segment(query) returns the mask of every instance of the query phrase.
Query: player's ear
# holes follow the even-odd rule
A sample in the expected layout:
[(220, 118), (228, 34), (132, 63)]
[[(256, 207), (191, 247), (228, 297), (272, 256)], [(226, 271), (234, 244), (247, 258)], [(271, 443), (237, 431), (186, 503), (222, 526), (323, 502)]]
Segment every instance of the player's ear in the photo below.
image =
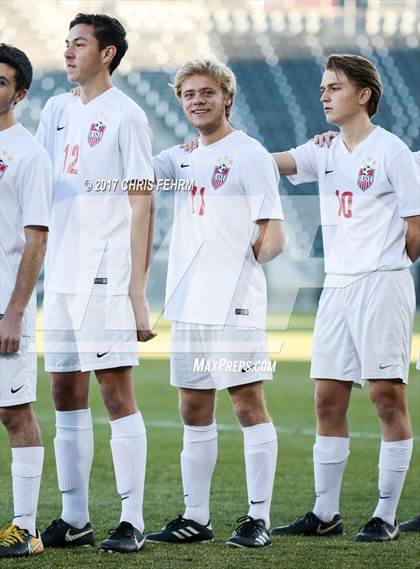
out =
[(13, 106), (14, 106), (25, 98), (28, 92), (28, 90), (26, 89), (22, 89), (18, 91), (15, 94), (13, 101)]
[(116, 53), (117, 50), (115, 46), (108, 46), (102, 50), (103, 58), (103, 63), (107, 65), (109, 65), (114, 57), (115, 57)]
[(362, 106), (363, 105), (367, 104), (372, 94), (372, 92), (370, 88), (368, 87), (366, 87), (362, 89), (359, 94), (359, 102)]

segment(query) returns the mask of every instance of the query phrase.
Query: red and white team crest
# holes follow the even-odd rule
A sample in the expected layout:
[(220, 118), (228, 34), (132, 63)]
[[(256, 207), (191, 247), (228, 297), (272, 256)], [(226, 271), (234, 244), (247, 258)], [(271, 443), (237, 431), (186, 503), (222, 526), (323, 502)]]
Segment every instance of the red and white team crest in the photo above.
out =
[(373, 160), (372, 157), (368, 157), (362, 164), (359, 170), (357, 183), (359, 188), (363, 191), (365, 191), (370, 188), (374, 181), (376, 160)]
[(0, 180), (1, 180), (4, 174), (8, 167), (8, 166), (0, 157)]
[(211, 180), (212, 185), (215, 190), (219, 189), (225, 182), (230, 171), (233, 161), (226, 156), (224, 158), (220, 158), (217, 163), (214, 169)]
[(93, 147), (100, 143), (103, 137), (104, 133), (106, 129), (106, 119), (102, 114), (95, 117), (95, 122), (92, 123), (88, 134), (88, 142), (91, 147)]
[(1, 180), (8, 167), (10, 163), (13, 159), (12, 156), (9, 155), (6, 150), (4, 150), (0, 158), (0, 180)]

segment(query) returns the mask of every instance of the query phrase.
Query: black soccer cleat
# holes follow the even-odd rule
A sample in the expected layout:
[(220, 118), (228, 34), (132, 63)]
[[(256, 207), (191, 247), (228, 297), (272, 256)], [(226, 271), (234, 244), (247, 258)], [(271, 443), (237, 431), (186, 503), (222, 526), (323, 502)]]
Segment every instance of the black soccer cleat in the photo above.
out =
[(214, 540), (214, 535), (209, 526), (211, 522), (206, 526), (202, 525), (190, 519), (186, 519), (179, 515), (178, 517), (171, 521), (158, 532), (154, 533), (150, 533), (146, 535), (146, 541), (152, 543), (165, 543), (182, 544), (202, 542), (210, 542)]
[(355, 541), (366, 542), (380, 542), (391, 541), (398, 538), (400, 535), (400, 530), (397, 521), (392, 525), (377, 517), (373, 517), (370, 521), (360, 528), (354, 537)]
[(39, 533), (37, 530), (35, 536), (30, 534), (28, 530), (22, 529), (15, 525), (10, 524), (0, 530), (0, 558), (14, 558), (35, 556), (43, 552), (44, 550), (43, 544)]
[(420, 531), (420, 514), (412, 519), (406, 521), (399, 524), (400, 531), (404, 532), (411, 531)]
[(264, 520), (259, 519), (255, 519), (249, 516), (244, 516), (237, 519), (238, 526), (234, 531), (230, 538), (226, 542), (226, 544), (233, 547), (242, 548), (259, 548), (273, 545), (270, 534), (266, 528)]
[(296, 535), (309, 536), (324, 536), (339, 535), (343, 533), (343, 526), (340, 514), (336, 514), (330, 522), (325, 522), (320, 519), (312, 512), (308, 512), (303, 516), (299, 517), (296, 521), (288, 525), (282, 526), (275, 528), (271, 531), (272, 536), (292, 536)]
[(109, 537), (99, 543), (98, 547), (100, 551), (106, 551), (110, 553), (116, 552), (121, 553), (130, 553), (138, 551), (145, 547), (145, 536), (130, 523), (128, 522), (122, 521), (116, 529), (109, 530)]
[(89, 522), (82, 528), (77, 528), (67, 523), (62, 519), (60, 518), (53, 521), (41, 534), (41, 538), (45, 548), (81, 547), (95, 546), (93, 531), (91, 525)]

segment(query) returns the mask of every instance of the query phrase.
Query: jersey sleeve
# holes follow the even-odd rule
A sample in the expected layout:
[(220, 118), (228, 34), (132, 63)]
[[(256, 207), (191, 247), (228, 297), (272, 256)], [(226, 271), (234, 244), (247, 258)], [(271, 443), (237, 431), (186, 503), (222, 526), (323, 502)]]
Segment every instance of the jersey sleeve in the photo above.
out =
[(253, 222), (264, 219), (284, 219), (278, 188), (279, 180), (279, 175), (277, 167), (274, 160), (268, 152), (261, 150), (246, 160), (246, 161), (241, 169), (242, 175), (241, 183), (249, 200)]
[(50, 160), (47, 154), (43, 152), (33, 157), (22, 173), (19, 183), (19, 195), (22, 208), (23, 222), (24, 227), (33, 225), (49, 227), (52, 201), (52, 168)]
[(119, 132), (119, 145), (123, 167), (123, 177), (127, 180), (154, 180), (152, 158), (152, 135), (151, 130), (146, 120), (141, 116), (134, 113), (129, 113), (121, 122)]
[(417, 152), (413, 152), (413, 157), (418, 167), (420, 168), (420, 151), (415, 151)]
[(304, 144), (290, 150), (289, 151), (295, 160), (297, 169), (297, 174), (292, 176), (288, 176), (289, 181), (293, 184), (296, 185), (303, 183), (313, 182), (318, 180), (316, 153), (315, 145), (312, 140)]
[(173, 148), (168, 149), (164, 150), (157, 155), (153, 157), (153, 163), (155, 175), (156, 180), (161, 179), (167, 179), (171, 180), (176, 179), (173, 156)]
[(395, 155), (389, 165), (387, 173), (388, 178), (397, 195), (400, 217), (406, 217), (420, 215), (420, 169), (414, 160), (413, 153), (406, 147)]
[(49, 152), (50, 156), (52, 156), (51, 152), (51, 148), (49, 146), (50, 139), (49, 134), (51, 117), (52, 107), (52, 100), (48, 100), (41, 113), (40, 119), (36, 133), (35, 137), (45, 149)]

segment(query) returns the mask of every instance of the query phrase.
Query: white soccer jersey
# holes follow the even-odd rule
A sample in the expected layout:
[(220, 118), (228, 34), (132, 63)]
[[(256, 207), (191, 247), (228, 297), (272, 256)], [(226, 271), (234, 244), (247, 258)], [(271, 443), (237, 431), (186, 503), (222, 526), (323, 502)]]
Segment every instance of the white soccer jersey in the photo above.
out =
[(336, 136), (329, 148), (316, 145), (311, 141), (290, 151), (297, 163), (297, 175), (288, 177), (293, 184), (317, 181), (319, 186), (321, 218), (326, 272), (330, 275), (357, 275), (379, 270), (393, 270), (407, 268), (411, 263), (406, 251), (405, 239), (407, 224), (403, 218), (420, 214), (420, 176), (412, 154), (400, 138), (377, 126), (350, 154), (344, 144), (341, 135)]
[(417, 165), (420, 167), (420, 151), (415, 151), (417, 152), (413, 152), (413, 156)]
[[(21, 124), (17, 124), (0, 132), (0, 294), (0, 313), (4, 314), (9, 302), (16, 283), (17, 273), (25, 246), (25, 238), (24, 227), (29, 226), (39, 226), (48, 227), (50, 223), (50, 217), (52, 184), (51, 165), (47, 152)], [(36, 297), (34, 292), (25, 312), (23, 323), (23, 335), (30, 335), (35, 330), (36, 302)]]
[(175, 207), (168, 268), (165, 315), (169, 320), (201, 324), (229, 325), (246, 326), (252, 328), (265, 328), (266, 310), (266, 283), (262, 268), (256, 261), (251, 247), (255, 230), (255, 221), (263, 219), (283, 219), (278, 189), (279, 176), (273, 159), (259, 143), (240, 131), (235, 131), (215, 143), (207, 146), (201, 145), (190, 155), (176, 146), (164, 151), (154, 159), (156, 179), (166, 178), (193, 181), (194, 185), (190, 191), (176, 191), (175, 196)]
[(145, 113), (136, 103), (114, 86), (87, 104), (71, 94), (64, 94), (50, 99), (43, 110), (37, 136), (51, 156), (54, 168), (54, 184), (51, 235), (46, 258), (46, 289), (56, 292), (76, 294), (91, 294), (95, 278), (100, 278), (108, 286), (96, 287), (98, 294), (128, 294), (131, 269), (130, 238), (131, 210), (124, 180), (154, 180), (151, 149), (151, 133)]

